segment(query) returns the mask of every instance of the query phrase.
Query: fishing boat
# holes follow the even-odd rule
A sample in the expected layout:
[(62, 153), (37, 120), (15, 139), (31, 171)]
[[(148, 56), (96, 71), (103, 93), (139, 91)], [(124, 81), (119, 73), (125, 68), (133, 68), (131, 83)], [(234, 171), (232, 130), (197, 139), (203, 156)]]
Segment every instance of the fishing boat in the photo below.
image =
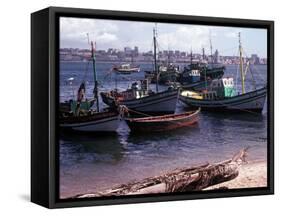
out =
[(90, 112), (84, 115), (80, 115), (78, 116), (74, 115), (61, 117), (60, 120), (60, 127), (64, 129), (69, 129), (77, 131), (86, 132), (114, 132), (117, 130), (119, 122), (118, 114), (119, 113), (113, 110), (112, 111)]
[(114, 65), (113, 70), (119, 74), (129, 74), (133, 73), (140, 72), (140, 65), (134, 65), (133, 60), (133, 54), (131, 58), (131, 63), (127, 63), (119, 65), (120, 66), (115, 66)]
[(122, 64), (119, 66), (115, 66), (114, 65), (113, 70), (119, 73), (120, 74), (129, 74), (137, 72), (140, 72), (140, 66), (134, 66), (130, 64)]
[(202, 110), (219, 111), (251, 112), (262, 112), (267, 94), (267, 86), (257, 89), (254, 83), (254, 90), (245, 93), (245, 77), (248, 70), (252, 73), (249, 67), (249, 61), (246, 65), (246, 68), (244, 68), (242, 53), (242, 49), (240, 33), (239, 34), (239, 44), (240, 66), (240, 73), (242, 85), (242, 93), (238, 93), (238, 92), (234, 87), (234, 81), (232, 77), (221, 78), (212, 80), (211, 84), (208, 89), (199, 92), (187, 90), (183, 90), (179, 95), (179, 99), (181, 103), (188, 107), (201, 107)]
[(84, 81), (80, 84), (77, 95), (77, 100), (75, 100), (75, 96), (74, 91), (72, 84), (74, 80), (73, 76), (67, 79), (67, 81), (71, 87), (72, 95), (72, 99), (63, 101), (64, 102), (60, 102), (59, 109), (61, 113), (75, 112), (78, 103), (79, 101), (80, 110), (87, 111), (91, 109), (95, 102), (95, 99), (93, 98), (86, 98), (86, 85)]
[(81, 103), (83, 92), (81, 89), (80, 93), (82, 94), (78, 94), (78, 99), (74, 108), (73, 106), (74, 112), (61, 112), (59, 120), (60, 127), (63, 129), (70, 129), (75, 131), (88, 132), (114, 132), (117, 130), (119, 122), (119, 113), (114, 109), (107, 109), (100, 111), (99, 104), (98, 89), (98, 85), (96, 72), (95, 57), (93, 42), (91, 42), (91, 48), (93, 65), (94, 83), (94, 97), (96, 104), (96, 110), (91, 109), (87, 110), (82, 110), (81, 107), (82, 103)]
[[(163, 62), (163, 64), (158, 66), (158, 83), (162, 85), (168, 85), (171, 83), (177, 82), (180, 75), (179, 68), (179, 67), (171, 63), (164, 64)], [(156, 83), (157, 81), (157, 76), (155, 70), (151, 71), (145, 71), (145, 77), (149, 79), (151, 83)]]
[[(158, 81), (158, 84), (165, 85), (169, 85), (172, 83), (173, 83), (177, 82), (180, 75), (179, 65), (177, 65), (171, 62), (170, 56), (170, 52), (168, 52), (167, 60), (162, 62), (157, 65), (158, 67), (158, 71), (154, 66), (154, 69), (152, 70), (145, 71), (145, 78), (149, 79), (151, 83), (152, 83), (156, 84)], [(157, 43), (154, 45), (157, 46)]]
[[(174, 113), (176, 106), (178, 95), (178, 89), (171, 87), (165, 91), (159, 92), (158, 85), (158, 78), (156, 84), (156, 93), (149, 89), (149, 84), (148, 79), (135, 82), (126, 90), (121, 92), (116, 89), (112, 91), (108, 92), (101, 92), (101, 95), (103, 102), (111, 107), (115, 107), (118, 105), (126, 105), (130, 109), (138, 112), (145, 113), (154, 114), (152, 115), (159, 114), (169, 114)], [(154, 52), (154, 68), (158, 74), (158, 69), (156, 55), (156, 29), (153, 30)]]
[(190, 61), (191, 61), (189, 66), (184, 68), (183, 72), (180, 74), (179, 78), (179, 82), (181, 85), (183, 89), (202, 90), (207, 88), (211, 82), (209, 82), (213, 79), (219, 78), (223, 77), (224, 73), (224, 66), (219, 67), (212, 64), (210, 68), (207, 63), (204, 60), (204, 48), (203, 50), (203, 61), (201, 62), (197, 62), (199, 61), (194, 62), (192, 56), (192, 51), (191, 54)]
[[(61, 102), (59, 108), (61, 113), (62, 112), (66, 113), (69, 112), (75, 112), (77, 106), (79, 102), (76, 100), (69, 100), (67, 101)], [(82, 110), (86, 111), (90, 110), (93, 105), (94, 105), (95, 101), (95, 99), (85, 99), (85, 100), (80, 102), (80, 110)]]
[(169, 130), (184, 127), (190, 126), (198, 122), (199, 117), (200, 107), (199, 109), (179, 114), (172, 114), (159, 116), (155, 116), (138, 118), (125, 118), (125, 120), (129, 127), (131, 131), (142, 132), (153, 132), (151, 131), (157, 132)]
[(102, 98), (103, 102), (111, 107), (116, 107), (119, 105), (124, 105), (131, 109), (139, 112), (148, 113), (152, 115), (163, 114), (174, 113), (176, 106), (178, 94), (178, 90), (171, 88), (165, 91), (156, 93), (149, 89), (148, 79), (142, 80), (132, 83), (131, 87), (124, 91), (120, 92), (115, 90), (108, 92), (101, 92), (100, 94)]

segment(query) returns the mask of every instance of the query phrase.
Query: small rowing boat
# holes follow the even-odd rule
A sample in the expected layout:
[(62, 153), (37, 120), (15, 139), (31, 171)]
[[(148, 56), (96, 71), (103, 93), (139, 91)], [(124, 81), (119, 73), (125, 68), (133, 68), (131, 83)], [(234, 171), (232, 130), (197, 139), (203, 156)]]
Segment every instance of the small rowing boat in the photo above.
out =
[(190, 126), (198, 122), (200, 110), (200, 108), (194, 111), (189, 111), (184, 113), (176, 114), (172, 114), (159, 116), (155, 116), (138, 118), (125, 118), (125, 120), (131, 130), (131, 131), (146, 132), (150, 132), (155, 131), (153, 132), (164, 131), (183, 127)]

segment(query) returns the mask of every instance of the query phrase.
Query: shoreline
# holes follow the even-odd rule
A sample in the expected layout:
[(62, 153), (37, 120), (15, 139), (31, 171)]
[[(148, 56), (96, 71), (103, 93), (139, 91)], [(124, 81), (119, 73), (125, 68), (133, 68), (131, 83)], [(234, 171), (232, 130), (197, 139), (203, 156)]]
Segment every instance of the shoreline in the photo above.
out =
[(239, 174), (235, 179), (215, 185), (211, 186), (203, 190), (213, 190), (226, 187), (229, 189), (236, 189), (249, 188), (262, 187), (266, 187), (267, 185), (267, 162), (265, 161), (251, 161), (246, 164), (241, 165), (240, 169), (239, 170)]
[[(232, 180), (217, 184), (203, 189), (203, 191), (213, 190), (228, 189), (244, 189), (249, 188), (266, 187), (267, 185), (267, 162), (265, 161), (251, 161), (246, 164), (241, 165), (239, 169), (239, 175), (235, 178)], [(70, 196), (61, 196), (60, 198), (62, 199), (73, 198), (73, 196), (69, 197)], [(79, 194), (83, 196), (87, 194), (87, 193), (84, 194)], [(149, 194), (151, 193), (146, 193)]]

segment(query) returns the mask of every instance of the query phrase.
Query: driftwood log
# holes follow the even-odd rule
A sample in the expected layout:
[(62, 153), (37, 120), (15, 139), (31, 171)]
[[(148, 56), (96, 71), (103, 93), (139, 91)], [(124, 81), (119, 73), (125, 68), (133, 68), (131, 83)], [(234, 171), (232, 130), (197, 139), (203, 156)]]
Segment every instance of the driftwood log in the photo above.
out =
[(211, 186), (214, 185), (231, 180), (237, 177), (239, 173), (239, 168), (242, 163), (246, 161), (245, 158), (247, 156), (247, 152), (248, 148), (242, 148), (239, 153), (234, 155), (232, 159), (213, 164), (206, 163), (200, 166), (193, 167), (189, 168), (177, 169), (165, 174), (158, 176), (146, 178), (142, 180), (120, 185), (111, 189), (101, 192), (92, 193), (88, 194), (78, 195), (72, 198), (85, 198), (96, 197), (109, 196), (132, 195), (141, 194), (164, 193), (177, 192), (198, 191)]

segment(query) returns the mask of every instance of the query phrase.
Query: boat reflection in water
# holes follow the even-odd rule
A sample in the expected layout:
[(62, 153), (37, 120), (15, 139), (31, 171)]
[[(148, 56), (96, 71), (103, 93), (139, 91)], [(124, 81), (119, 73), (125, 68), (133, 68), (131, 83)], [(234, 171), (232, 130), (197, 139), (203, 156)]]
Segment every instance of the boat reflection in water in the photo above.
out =
[[(106, 133), (106, 137), (103, 133), (99, 136), (96, 134), (92, 135), (83, 133), (80, 134), (74, 133), (73, 134), (67, 133), (66, 134), (62, 133), (61, 136), (61, 162), (64, 163), (64, 157), (72, 157), (73, 162), (78, 161), (82, 162), (84, 160), (88, 162), (100, 162), (98, 161), (114, 163), (120, 161), (122, 158), (122, 154), (124, 150), (122, 145), (119, 140), (119, 135), (116, 133)], [(69, 158), (66, 159), (69, 160)]]

